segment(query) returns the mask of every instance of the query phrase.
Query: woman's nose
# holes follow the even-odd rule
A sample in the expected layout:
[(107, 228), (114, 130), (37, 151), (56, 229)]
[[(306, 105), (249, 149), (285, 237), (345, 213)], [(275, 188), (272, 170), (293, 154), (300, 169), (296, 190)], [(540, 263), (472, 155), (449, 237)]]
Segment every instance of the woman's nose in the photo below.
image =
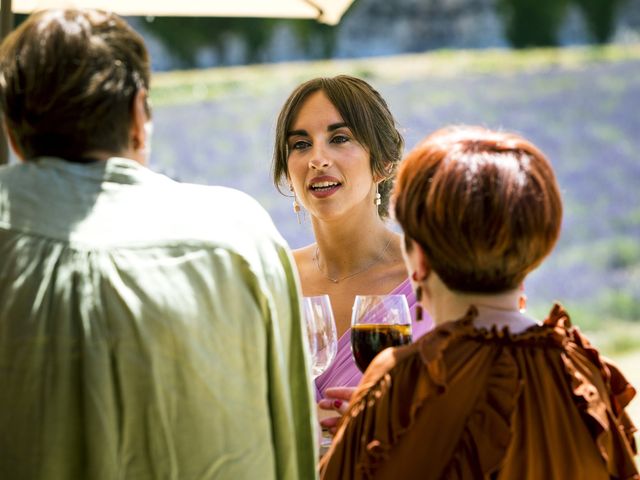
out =
[(309, 162), (309, 168), (314, 169), (324, 169), (329, 167), (331, 162), (328, 158), (324, 153), (322, 148), (315, 147), (312, 155)]

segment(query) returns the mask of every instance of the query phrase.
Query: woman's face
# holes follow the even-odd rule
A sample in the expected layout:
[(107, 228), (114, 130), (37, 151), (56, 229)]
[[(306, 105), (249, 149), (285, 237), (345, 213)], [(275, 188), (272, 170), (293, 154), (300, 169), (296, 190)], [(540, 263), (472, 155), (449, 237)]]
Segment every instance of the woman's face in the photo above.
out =
[(288, 165), (288, 176), (299, 202), (315, 217), (328, 219), (340, 216), (357, 208), (366, 208), (377, 209), (374, 202), (375, 186), (370, 165), (370, 156), (368, 150), (356, 140), (351, 130), (322, 90), (309, 95), (303, 103), (292, 123), (287, 140), (289, 150)]

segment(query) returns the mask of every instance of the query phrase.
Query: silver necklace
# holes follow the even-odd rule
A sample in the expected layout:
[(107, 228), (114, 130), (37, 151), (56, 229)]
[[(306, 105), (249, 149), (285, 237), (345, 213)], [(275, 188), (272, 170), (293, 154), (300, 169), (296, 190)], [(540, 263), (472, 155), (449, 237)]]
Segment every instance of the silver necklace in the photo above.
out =
[(325, 276), (331, 282), (336, 284), (340, 282), (364, 272), (369, 269), (380, 261), (387, 250), (394, 236), (391, 236), (385, 246), (377, 257), (363, 268), (355, 272), (340, 278), (335, 278), (331, 277), (322, 271), (319, 262), (319, 248), (317, 245), (313, 257), (314, 262), (319, 272)]

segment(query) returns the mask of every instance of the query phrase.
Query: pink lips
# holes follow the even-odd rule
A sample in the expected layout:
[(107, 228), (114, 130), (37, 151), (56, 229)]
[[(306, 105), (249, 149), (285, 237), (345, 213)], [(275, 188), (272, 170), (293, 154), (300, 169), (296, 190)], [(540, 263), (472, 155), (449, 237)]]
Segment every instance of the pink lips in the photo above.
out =
[[(309, 183), (308, 190), (314, 197), (319, 198), (324, 198), (328, 197), (332, 195), (341, 188), (341, 184), (337, 178), (329, 176), (320, 176), (315, 178)], [(321, 185), (331, 183), (335, 185), (328, 185), (321, 188), (313, 188), (313, 186)]]

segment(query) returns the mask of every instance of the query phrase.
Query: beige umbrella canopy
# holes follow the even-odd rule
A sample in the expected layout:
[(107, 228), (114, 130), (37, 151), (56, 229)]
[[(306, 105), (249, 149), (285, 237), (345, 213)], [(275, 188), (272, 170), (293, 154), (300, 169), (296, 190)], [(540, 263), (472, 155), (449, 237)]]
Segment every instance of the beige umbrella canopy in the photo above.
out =
[[(30, 13), (35, 10), (39, 9), (64, 6), (70, 6), (84, 8), (96, 8), (112, 11), (122, 15), (143, 16), (182, 16), (251, 17), (294, 18), (308, 18), (332, 25), (336, 25), (353, 0), (163, 0), (30, 0), (14, 0), (6, 3), (12, 4), (12, 11), (16, 13)], [(6, 1), (2, 1), (3, 10)]]
[[(331, 25), (336, 25), (354, 0), (74, 0), (1, 0), (0, 40), (12, 29), (12, 13), (30, 13), (36, 10), (65, 7), (96, 8), (115, 12), (121, 15), (143, 16), (244, 17), (295, 18), (307, 18)], [(5, 136), (0, 128), (0, 165), (7, 162), (8, 156)]]

